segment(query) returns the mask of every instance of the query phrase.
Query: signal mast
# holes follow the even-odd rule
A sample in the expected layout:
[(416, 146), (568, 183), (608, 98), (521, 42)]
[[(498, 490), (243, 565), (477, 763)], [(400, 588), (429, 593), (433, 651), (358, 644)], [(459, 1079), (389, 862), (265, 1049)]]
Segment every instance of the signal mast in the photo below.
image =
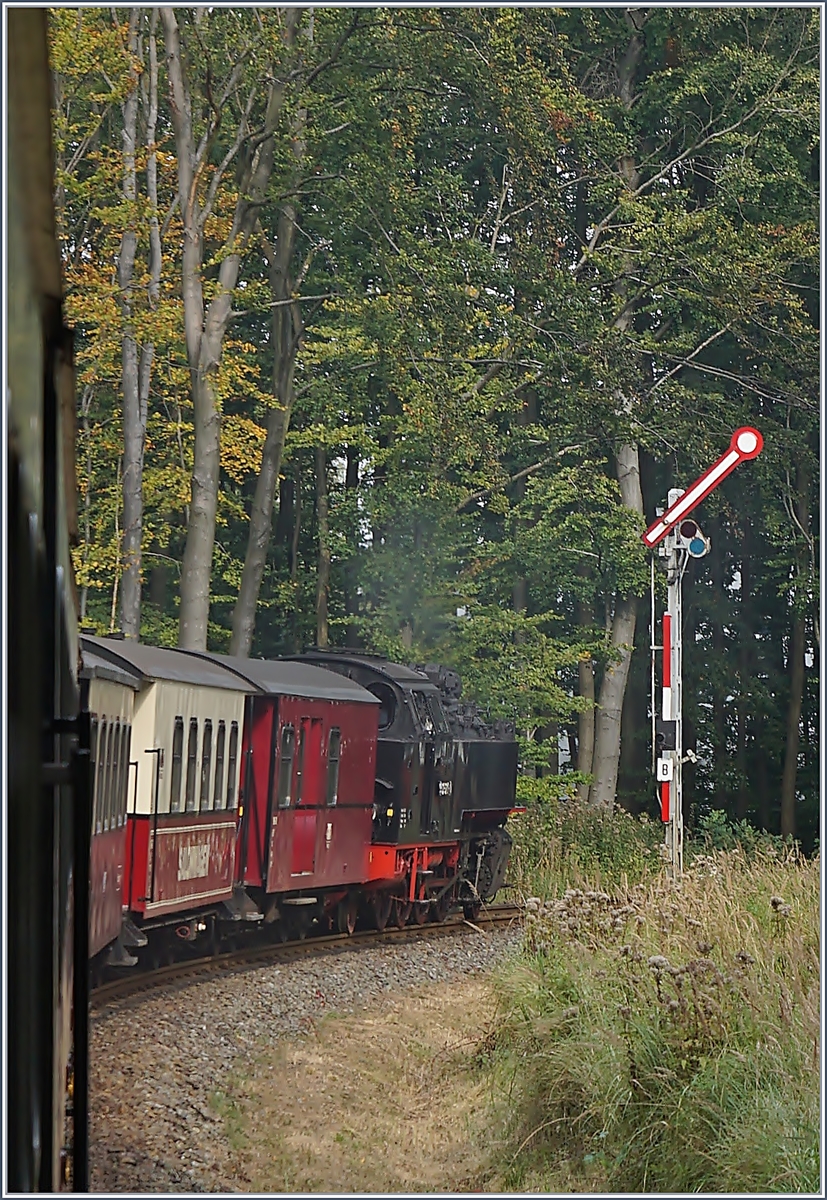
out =
[[(657, 519), (643, 534), (643, 542), (665, 560), (667, 580), (667, 606), (662, 616), (662, 646), (655, 645), (655, 559), (651, 559), (651, 675), (653, 772), (658, 782), (661, 818), (666, 828), (665, 842), (671, 879), (676, 882), (681, 878), (683, 863), (682, 767), (685, 761), (695, 761), (691, 749), (684, 755), (682, 725), (683, 682), (682, 677), (682, 580), (689, 560), (702, 558), (709, 553), (710, 543), (689, 515), (741, 462), (757, 457), (763, 449), (763, 437), (758, 430), (747, 426), (735, 430), (727, 451), (686, 490), (670, 489), (666, 511), (656, 509)], [(659, 649), (662, 653), (662, 679), (661, 704), (656, 703), (655, 656)]]

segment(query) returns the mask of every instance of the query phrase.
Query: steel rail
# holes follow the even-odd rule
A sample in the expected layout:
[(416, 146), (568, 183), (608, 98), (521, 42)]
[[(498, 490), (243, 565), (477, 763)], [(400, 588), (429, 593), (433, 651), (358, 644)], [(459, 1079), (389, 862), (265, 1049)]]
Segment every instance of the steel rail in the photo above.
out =
[(458, 914), (441, 922), (387, 928), (383, 931), (371, 930), (358, 931), (352, 935), (341, 933), (308, 937), (300, 940), (252, 945), (246, 948), (188, 960), (183, 960), (148, 971), (131, 969), (120, 978), (105, 982), (90, 991), (91, 1007), (96, 1010), (113, 1001), (161, 990), (179, 983), (184, 984), (202, 981), (225, 972), (234, 973), (280, 961), (292, 961), (324, 954), (355, 950), (370, 945), (400, 941), (407, 942), (460, 933), (468, 929), (482, 931), (487, 927), (519, 919), (525, 910), (517, 904), (494, 905), (482, 912), (473, 923)]

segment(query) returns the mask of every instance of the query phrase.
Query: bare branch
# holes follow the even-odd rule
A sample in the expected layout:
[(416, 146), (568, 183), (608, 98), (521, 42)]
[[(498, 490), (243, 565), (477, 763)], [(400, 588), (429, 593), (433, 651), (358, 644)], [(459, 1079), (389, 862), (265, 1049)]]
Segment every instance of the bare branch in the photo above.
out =
[(734, 322), (730, 321), (723, 327), (710, 336), (688, 355), (682, 359), (666, 374), (658, 379), (654, 385), (645, 393), (643, 400), (648, 399), (657, 389), (691, 362), (705, 349), (728, 331), (732, 326)]
[(330, 67), (335, 62), (344, 46), (356, 30), (360, 22), (361, 14), (357, 8), (350, 24), (342, 33), (329, 57), (313, 69), (304, 80), (304, 86), (310, 86), (318, 76)]
[(551, 464), (556, 459), (566, 454), (582, 448), (580, 445), (571, 445), (563, 448), (555, 454), (525, 468), (508, 478), (497, 484), (468, 496), (455, 507), (454, 512), (458, 513), (470, 504), (485, 498), (534, 473)]

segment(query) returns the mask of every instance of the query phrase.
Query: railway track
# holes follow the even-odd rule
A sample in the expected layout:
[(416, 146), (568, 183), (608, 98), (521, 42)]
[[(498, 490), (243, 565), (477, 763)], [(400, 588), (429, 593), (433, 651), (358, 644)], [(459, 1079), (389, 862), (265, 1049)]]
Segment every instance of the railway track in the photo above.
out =
[(518, 920), (523, 912), (522, 906), (514, 904), (490, 905), (473, 923), (459, 915), (449, 916), (443, 922), (384, 929), (381, 933), (375, 930), (358, 931), (352, 935), (338, 934), (314, 936), (301, 940), (252, 945), (246, 948), (195, 959), (184, 960), (149, 971), (129, 969), (120, 977), (103, 983), (91, 990), (90, 997), (92, 1009), (99, 1009), (111, 1002), (198, 980), (205, 980), (227, 972), (236, 973), (246, 968), (251, 969), (277, 961), (290, 961), (319, 955), (353, 951), (367, 944), (373, 945), (384, 942), (409, 942), (455, 934), (466, 928), (476, 930)]

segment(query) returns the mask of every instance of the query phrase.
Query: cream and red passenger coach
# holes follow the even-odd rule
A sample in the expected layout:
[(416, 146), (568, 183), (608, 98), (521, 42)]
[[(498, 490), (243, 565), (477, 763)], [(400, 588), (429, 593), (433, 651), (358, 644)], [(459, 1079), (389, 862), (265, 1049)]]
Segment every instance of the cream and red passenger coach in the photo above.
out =
[(134, 700), (125, 858), (124, 905), (143, 924), (232, 900), (236, 868), (241, 740), (248, 683), (211, 660), (123, 640), (83, 638), (84, 649), (137, 674), (139, 684)]

